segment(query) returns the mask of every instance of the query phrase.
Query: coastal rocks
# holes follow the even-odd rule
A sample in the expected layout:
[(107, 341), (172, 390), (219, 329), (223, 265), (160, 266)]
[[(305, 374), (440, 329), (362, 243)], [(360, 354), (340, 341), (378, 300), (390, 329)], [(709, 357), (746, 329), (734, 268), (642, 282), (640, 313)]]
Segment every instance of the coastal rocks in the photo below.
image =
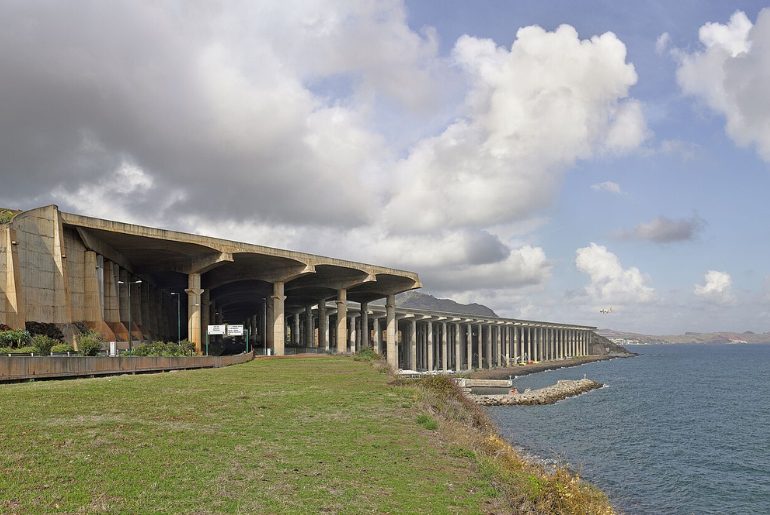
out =
[(468, 395), (472, 400), (483, 406), (520, 405), (533, 405), (552, 404), (560, 400), (580, 394), (594, 389), (601, 388), (603, 384), (586, 378), (577, 380), (560, 380), (554, 385), (535, 390), (527, 390), (522, 393), (515, 393), (500, 395)]

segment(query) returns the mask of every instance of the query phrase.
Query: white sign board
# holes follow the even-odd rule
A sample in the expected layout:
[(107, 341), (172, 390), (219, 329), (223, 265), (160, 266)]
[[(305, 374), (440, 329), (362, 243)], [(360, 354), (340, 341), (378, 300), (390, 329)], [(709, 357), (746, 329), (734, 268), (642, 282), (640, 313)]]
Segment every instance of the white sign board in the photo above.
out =
[(244, 333), (244, 326), (242, 325), (227, 325), (227, 331), (226, 331), (228, 336), (242, 336)]
[(225, 333), (225, 327), (227, 327), (223, 324), (221, 325), (208, 325), (207, 330), (207, 334), (210, 335), (224, 335)]

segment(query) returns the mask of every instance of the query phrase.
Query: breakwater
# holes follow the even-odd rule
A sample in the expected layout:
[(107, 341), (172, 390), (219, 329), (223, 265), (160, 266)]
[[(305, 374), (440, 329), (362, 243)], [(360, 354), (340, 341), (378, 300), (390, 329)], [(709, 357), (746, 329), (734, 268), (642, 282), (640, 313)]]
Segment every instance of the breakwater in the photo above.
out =
[(603, 384), (589, 379), (580, 379), (576, 380), (560, 380), (556, 384), (535, 390), (498, 395), (477, 395), (471, 394), (470, 397), (475, 402), (483, 406), (526, 405), (535, 405), (552, 404), (560, 400), (580, 394), (603, 386)]

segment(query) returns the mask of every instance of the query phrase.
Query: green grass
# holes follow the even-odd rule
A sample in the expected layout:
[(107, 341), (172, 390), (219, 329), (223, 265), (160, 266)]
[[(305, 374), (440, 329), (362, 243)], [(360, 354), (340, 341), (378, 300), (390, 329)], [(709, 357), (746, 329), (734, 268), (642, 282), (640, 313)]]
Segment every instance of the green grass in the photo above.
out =
[(227, 368), (159, 374), (0, 385), (0, 512), (162, 512), (422, 512), (429, 513), (501, 511), (503, 495), (473, 458), (474, 452), (458, 448), (416, 419), (424, 410), (416, 386), (388, 386), (389, 377), (368, 363), (340, 357), (259, 360)]

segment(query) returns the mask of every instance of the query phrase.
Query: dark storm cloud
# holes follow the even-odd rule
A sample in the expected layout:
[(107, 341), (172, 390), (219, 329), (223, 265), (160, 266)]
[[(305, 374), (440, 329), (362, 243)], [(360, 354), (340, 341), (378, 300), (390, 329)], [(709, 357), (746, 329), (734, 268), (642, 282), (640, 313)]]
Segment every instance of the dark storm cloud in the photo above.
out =
[[(192, 15), (164, 11), (152, 4), (109, 2), (59, 3), (5, 2), (0, 5), (0, 70), (0, 176), (3, 182), (0, 198), (4, 203), (44, 202), (50, 199), (50, 191), (74, 192), (84, 185), (107, 181), (122, 163), (133, 164), (153, 179), (153, 188), (133, 200), (133, 208), (144, 210), (174, 196), (185, 200), (174, 207), (175, 215), (190, 213), (215, 216), (259, 217), (308, 224), (320, 219), (343, 226), (362, 222), (368, 217), (363, 184), (359, 183), (359, 154), (341, 155), (332, 134), (340, 110), (320, 110), (311, 95), (287, 77), (267, 81), (262, 75), (272, 75), (272, 70), (260, 70), (261, 62), (247, 67), (230, 66), (231, 53), (217, 53), (216, 46)], [(366, 135), (344, 133), (339, 136), (366, 149)], [(260, 47), (242, 49), (259, 54)]]

